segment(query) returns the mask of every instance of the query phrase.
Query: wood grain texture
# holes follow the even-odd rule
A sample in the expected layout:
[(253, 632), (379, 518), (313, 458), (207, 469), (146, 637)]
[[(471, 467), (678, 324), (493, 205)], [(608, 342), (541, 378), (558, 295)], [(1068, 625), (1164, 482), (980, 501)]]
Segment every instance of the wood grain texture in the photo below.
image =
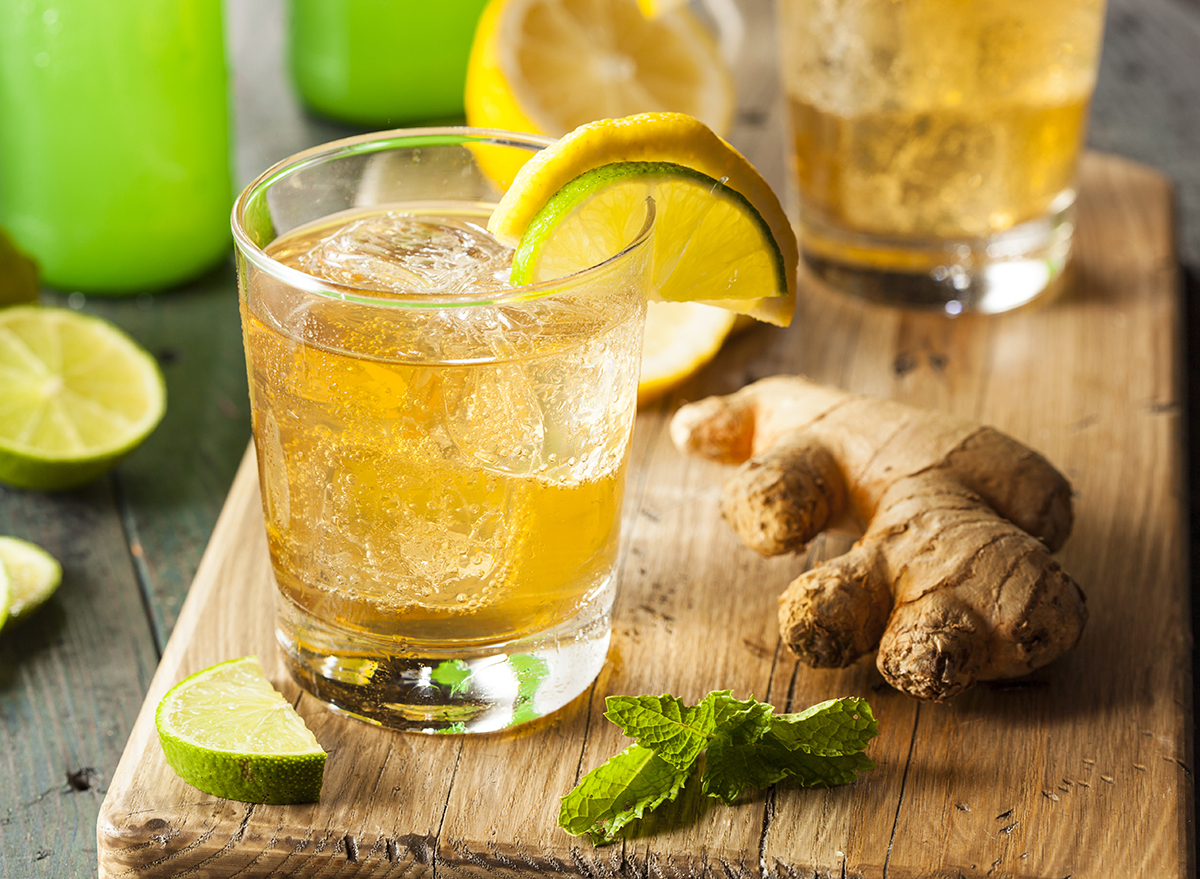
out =
[[(139, 295), (129, 299), (87, 298), (87, 312), (115, 322), (157, 357), (167, 386), (168, 411), (163, 425), (112, 474), (117, 513), (148, 611), (158, 652), (164, 647), (235, 472), (250, 431), (249, 403), (232, 255), (200, 278), (168, 293)], [(67, 297), (56, 295), (55, 304), (64, 304)]]
[(17, 625), (6, 626), (0, 641), (0, 839), (0, 876), (81, 876), (96, 861), (94, 826), (100, 804), (158, 659), (134, 581), (131, 559), (125, 549), (109, 482), (103, 481), (68, 494), (50, 495), (0, 490), (0, 533), (37, 541), (60, 560), (64, 571), (61, 587), (42, 608)]
[[(495, 876), (555, 871), (570, 875), (951, 877), (1186, 876), (1192, 871), (1191, 716), (1180, 494), (1177, 313), (1169, 188), (1157, 173), (1115, 158), (1090, 155), (1084, 167), (1076, 271), (1057, 299), (1001, 317), (951, 319), (860, 305), (806, 284), (801, 313), (789, 331), (756, 328), (736, 340), (711, 368), (638, 420), (613, 648), (597, 685), (557, 715), (515, 733), (474, 737), (422, 737), (382, 731), (327, 713), (288, 681), (274, 650), (270, 628), (272, 588), (253, 469), (243, 464), (103, 806), (99, 827), (101, 876)], [(762, 559), (739, 545), (716, 511), (723, 467), (680, 457), (665, 434), (665, 422), (679, 402), (781, 370), (976, 417), (1036, 446), (1070, 475), (1078, 493), (1076, 530), (1060, 557), (1088, 592), (1092, 619), (1077, 650), (1026, 680), (979, 687), (948, 705), (919, 704), (885, 687), (869, 660), (839, 672), (800, 669), (780, 651), (774, 618), (775, 596), (809, 558)], [(865, 695), (876, 709), (883, 731), (870, 751), (879, 768), (850, 786), (826, 791), (779, 787), (725, 808), (688, 793), (616, 846), (598, 849), (555, 828), (558, 797), (626, 742), (602, 716), (605, 694), (670, 692), (695, 700), (714, 687), (758, 695), (789, 711), (835, 695)], [(250, 806), (207, 797), (179, 781), (164, 764), (153, 730), (152, 707), (170, 684), (213, 661), (253, 652), (263, 656), (272, 679), (294, 700), (330, 753), (321, 804), (293, 807)], [(844, 550), (842, 537), (815, 543), (812, 558)]]

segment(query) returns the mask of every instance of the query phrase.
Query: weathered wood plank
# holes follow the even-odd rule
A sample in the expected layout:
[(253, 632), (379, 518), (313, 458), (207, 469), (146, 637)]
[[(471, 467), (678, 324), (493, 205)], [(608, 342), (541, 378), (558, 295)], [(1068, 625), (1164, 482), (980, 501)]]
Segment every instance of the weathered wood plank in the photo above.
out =
[(0, 875), (15, 877), (71, 877), (87, 875), (95, 870), (96, 852), (92, 827), (157, 659), (116, 512), (111, 483), (105, 480), (69, 494), (51, 495), (0, 490), (0, 532), (35, 541), (57, 557), (65, 567), (62, 586), (52, 599), (23, 623), (5, 629), (0, 640), (0, 787)]
[(115, 471), (116, 507), (152, 620), (156, 644), (160, 653), (172, 628), (250, 434), (249, 407), (232, 257), (195, 282), (165, 293), (117, 299), (48, 292), (47, 302), (81, 307), (122, 327), (158, 358), (167, 387), (168, 411), (160, 428)]

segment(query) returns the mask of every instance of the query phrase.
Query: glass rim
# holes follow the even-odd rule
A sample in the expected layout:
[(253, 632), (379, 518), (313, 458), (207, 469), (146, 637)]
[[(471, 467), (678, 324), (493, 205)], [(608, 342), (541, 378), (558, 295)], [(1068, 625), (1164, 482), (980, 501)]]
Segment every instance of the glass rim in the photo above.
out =
[(398, 295), (323, 280), (277, 261), (251, 240), (242, 222), (250, 199), (267, 188), (306, 168), (340, 158), (422, 146), (448, 146), (478, 143), (500, 146), (544, 148), (554, 143), (556, 139), (546, 136), (464, 126), (444, 126), (385, 130), (343, 138), (315, 146), (285, 158), (269, 167), (243, 188), (232, 206), (231, 225), (237, 254), (258, 268), (292, 287), (336, 301), (391, 308), (465, 308), (508, 304), (540, 299), (588, 282), (595, 276), (609, 272), (614, 265), (648, 244), (656, 216), (655, 200), (647, 196), (645, 221), (636, 236), (617, 253), (594, 265), (555, 279), (492, 291), (484, 299), (448, 291), (425, 291)]

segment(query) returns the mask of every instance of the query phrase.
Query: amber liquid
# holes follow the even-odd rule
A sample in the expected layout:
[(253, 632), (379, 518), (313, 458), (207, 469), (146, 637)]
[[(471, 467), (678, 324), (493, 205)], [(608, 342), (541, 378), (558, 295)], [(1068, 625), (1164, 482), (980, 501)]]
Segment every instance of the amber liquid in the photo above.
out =
[[(278, 584), (285, 599), (327, 628), (392, 641), (396, 653), (508, 642), (545, 630), (569, 618), (611, 585), (618, 546), (619, 522), (636, 383), (640, 304), (615, 307), (598, 292), (591, 303), (539, 314), (515, 307), (499, 323), (524, 326), (519, 339), (499, 344), (480, 337), (499, 331), (494, 321), (478, 329), (468, 318), (441, 325), (420, 311), (352, 320), (328, 318), (319, 306), (308, 306), (295, 328), (286, 331), (280, 323), (295, 318), (286, 290), (261, 286), (242, 311), (268, 538)], [(274, 243), (269, 250), (286, 264), (329, 232), (322, 229), (298, 232)], [(459, 351), (451, 339), (433, 362), (402, 353), (435, 333), (463, 334)]]
[(926, 111), (879, 111), (846, 118), (792, 98), (790, 103), (799, 191), (805, 215), (822, 224), (869, 234), (925, 240), (984, 237), (1042, 215), (1074, 182), (1077, 157), (1086, 124), (1088, 100), (1084, 97), (1066, 104), (1034, 106), (1025, 104)]
[(1071, 200), (1097, 62), (1104, 9), (1101, 0), (1011, 0), (1002, 4), (955, 0), (782, 0), (781, 9), (795, 169), (807, 247), (829, 253), (843, 247), (847, 260), (870, 260), (871, 239), (919, 242), (983, 239), (1044, 215)]

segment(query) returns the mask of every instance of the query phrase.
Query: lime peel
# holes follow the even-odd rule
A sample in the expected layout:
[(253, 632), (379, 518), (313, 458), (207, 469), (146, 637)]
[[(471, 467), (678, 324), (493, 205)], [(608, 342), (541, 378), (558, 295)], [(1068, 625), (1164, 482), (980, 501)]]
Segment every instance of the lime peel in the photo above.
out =
[(157, 706), (155, 722), (166, 761), (183, 781), (211, 795), (245, 802), (275, 804), (311, 802), (319, 800), (326, 754), (294, 708), (270, 683), (256, 655), (224, 661), (190, 676), (172, 687)]

